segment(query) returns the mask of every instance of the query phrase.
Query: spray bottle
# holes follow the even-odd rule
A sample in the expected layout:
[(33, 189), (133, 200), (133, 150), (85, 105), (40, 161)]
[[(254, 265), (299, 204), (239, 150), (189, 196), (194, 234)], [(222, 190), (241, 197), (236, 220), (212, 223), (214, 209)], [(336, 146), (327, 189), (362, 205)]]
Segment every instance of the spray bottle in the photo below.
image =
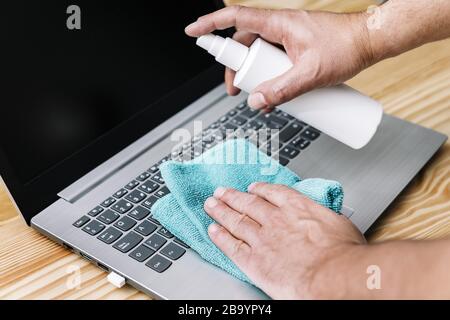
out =
[[(369, 142), (375, 133), (382, 118), (383, 110), (379, 103), (351, 88), (344, 85), (339, 85), (334, 87), (316, 89), (281, 105), (278, 108), (307, 123), (343, 143), (355, 149), (361, 148)], [(197, 38), (197, 45), (208, 51), (217, 61), (235, 71), (234, 86), (249, 93), (262, 82), (275, 78), (290, 69), (293, 65), (286, 53), (280, 49), (259, 38), (254, 41), (250, 48), (230, 38), (224, 38), (212, 34), (208, 34)]]

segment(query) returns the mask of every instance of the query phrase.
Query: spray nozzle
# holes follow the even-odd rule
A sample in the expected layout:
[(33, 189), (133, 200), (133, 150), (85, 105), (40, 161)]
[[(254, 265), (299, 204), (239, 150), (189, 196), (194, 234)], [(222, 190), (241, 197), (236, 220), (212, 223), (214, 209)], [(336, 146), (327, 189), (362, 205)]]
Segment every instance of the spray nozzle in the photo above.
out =
[(197, 39), (196, 44), (207, 51), (216, 58), (216, 60), (226, 66), (235, 71), (239, 70), (247, 56), (249, 48), (242, 44), (230, 38), (223, 38), (219, 36), (211, 34), (208, 34), (201, 36)]

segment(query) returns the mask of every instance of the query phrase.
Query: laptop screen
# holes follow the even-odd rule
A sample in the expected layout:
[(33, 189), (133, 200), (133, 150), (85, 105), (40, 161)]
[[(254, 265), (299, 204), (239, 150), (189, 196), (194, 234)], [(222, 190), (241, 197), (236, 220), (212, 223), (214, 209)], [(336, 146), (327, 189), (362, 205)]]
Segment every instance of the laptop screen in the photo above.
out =
[[(79, 8), (79, 16), (76, 8), (67, 13), (67, 9), (72, 2), (60, 1), (13, 1), (1, 7), (4, 14), (8, 10), (21, 15), (2, 15), (2, 19), (7, 18), (6, 33), (8, 47), (2, 46), (3, 61), (1, 83), (3, 98), (1, 135), (9, 137), (1, 142), (9, 160), (17, 168), (16, 173), (22, 183), (26, 183), (64, 159), (72, 155), (133, 116), (138, 116), (143, 109), (152, 107), (154, 103), (211, 66), (212, 59), (206, 59), (202, 53), (184, 33), (184, 27), (197, 16), (216, 9), (212, 1), (159, 1), (156, 7), (153, 1), (109, 1), (76, 1)], [(155, 107), (152, 116), (147, 119), (147, 132), (181, 109), (184, 105), (173, 105), (163, 110)]]
[[(184, 35), (184, 27), (199, 16), (218, 9), (217, 2), (209, 0), (181, 1), (89, 0), (67, 1), (62, 0), (46, 1), (31, 1), (18, 0), (2, 3), (0, 29), (2, 42), (0, 83), (1, 87), (0, 130), (2, 176), (14, 174), (16, 185), (29, 186), (68, 159), (72, 159), (73, 165), (69, 168), (53, 172), (52, 189), (34, 200), (40, 203), (49, 193), (53, 195), (176, 113), (223, 81), (215, 76), (214, 81), (203, 81), (200, 86), (199, 79), (213, 68), (214, 61), (195, 46), (195, 40)], [(44, 192), (42, 186), (34, 192)], [(128, 126), (127, 130), (118, 130), (124, 126)]]

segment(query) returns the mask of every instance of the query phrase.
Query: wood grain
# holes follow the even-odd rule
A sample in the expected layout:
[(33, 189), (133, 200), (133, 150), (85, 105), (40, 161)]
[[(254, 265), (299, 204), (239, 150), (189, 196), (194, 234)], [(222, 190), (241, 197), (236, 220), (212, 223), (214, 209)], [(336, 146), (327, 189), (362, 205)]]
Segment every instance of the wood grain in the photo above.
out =
[[(105, 273), (84, 260), (64, 249), (26, 226), (15, 210), (8, 198), (5, 191), (0, 189), (0, 299), (149, 299), (149, 297), (128, 286), (118, 290), (105, 281)], [(450, 39), (445, 41), (429, 44), (395, 58), (384, 61), (366, 70), (348, 82), (353, 87), (382, 102), (386, 112), (407, 120), (441, 132), (450, 135)], [(372, 242), (394, 239), (432, 239), (450, 236), (450, 142), (445, 145), (368, 232), (368, 239)], [(351, 1), (321, 0), (279, 0), (275, 1), (263, 0), (238, 1), (227, 0), (228, 4), (241, 3), (247, 5), (276, 8), (283, 7), (319, 10), (330, 10), (338, 12), (363, 10), (376, 2), (363, 0)], [(78, 287), (72, 288), (76, 273), (72, 270), (79, 270), (81, 281)]]

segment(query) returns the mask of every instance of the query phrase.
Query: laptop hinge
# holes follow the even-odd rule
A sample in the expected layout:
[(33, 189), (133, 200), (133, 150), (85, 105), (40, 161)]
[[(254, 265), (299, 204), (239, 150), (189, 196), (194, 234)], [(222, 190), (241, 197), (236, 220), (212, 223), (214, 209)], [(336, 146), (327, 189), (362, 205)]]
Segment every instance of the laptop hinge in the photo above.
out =
[(69, 202), (74, 202), (76, 201), (105, 181), (110, 177), (147, 151), (165, 138), (171, 133), (172, 129), (179, 127), (190, 121), (201, 112), (213, 105), (227, 96), (225, 92), (225, 86), (222, 84), (217, 87), (179, 112), (175, 115), (127, 147), (63, 190), (58, 193), (59, 197)]

